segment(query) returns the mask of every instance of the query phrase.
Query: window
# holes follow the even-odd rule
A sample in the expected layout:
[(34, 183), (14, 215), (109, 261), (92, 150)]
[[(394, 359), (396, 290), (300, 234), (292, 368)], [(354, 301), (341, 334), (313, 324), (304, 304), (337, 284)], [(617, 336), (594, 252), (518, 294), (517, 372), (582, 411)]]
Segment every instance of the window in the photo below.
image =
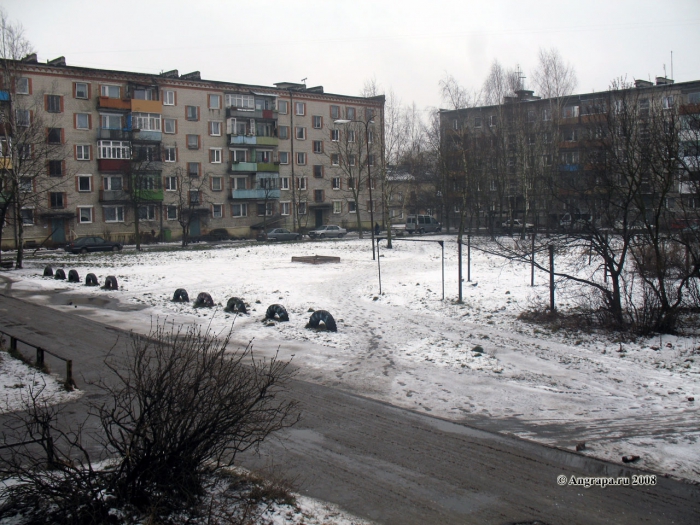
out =
[(91, 183), (92, 177), (91, 175), (78, 175), (77, 178), (77, 187), (79, 192), (92, 192), (92, 187)]
[(76, 145), (76, 160), (89, 161), (91, 158), (91, 150), (90, 152), (91, 146), (89, 145)]
[(353, 130), (348, 130), (347, 134), (348, 136), (348, 142), (354, 143), (355, 141), (355, 131)]
[(569, 129), (565, 129), (563, 134), (564, 138), (564, 141), (570, 141), (568, 142), (577, 141), (578, 137), (577, 131), (574, 127)]
[(74, 89), (74, 94), (75, 98), (80, 99), (87, 99), (89, 95), (88, 87), (87, 83), (80, 82), (76, 82), (74, 86), (75, 90)]
[(289, 163), (289, 152), (279, 152), (278, 155), (280, 164), (281, 164), (285, 165)]
[(305, 202), (300, 202), (298, 205), (298, 212), (297, 210), (298, 215), (306, 215), (307, 211), (307, 203)]
[(331, 105), (330, 108), (330, 113), (332, 120), (336, 120), (340, 118), (340, 107), (336, 105)]
[(568, 106), (563, 108), (563, 118), (577, 118), (579, 115), (579, 106)]
[(297, 152), (297, 165), (305, 165), (306, 163), (306, 153), (304, 152)]
[(105, 191), (121, 191), (123, 187), (122, 180), (122, 175), (115, 175), (111, 176), (103, 176), (103, 186)]
[(474, 120), (474, 127), (477, 128), (481, 128), (482, 126), (482, 118), (480, 117), (475, 117)]
[(674, 97), (672, 96), (666, 96), (662, 98), (662, 105), (663, 109), (672, 109), (674, 104)]
[(124, 206), (103, 206), (104, 218), (104, 222), (124, 222)]
[(209, 94), (208, 97), (209, 109), (221, 109), (221, 95), (217, 94)]
[(161, 115), (152, 113), (132, 113), (132, 126), (134, 130), (151, 131), (161, 131)]
[(348, 201), (348, 212), (352, 214), (356, 213), (357, 211), (357, 206), (355, 201)]
[(272, 151), (270, 150), (257, 150), (256, 153), (255, 161), (258, 163), (270, 163), (272, 160)]
[(542, 113), (543, 115), (543, 121), (551, 121), (551, 109), (545, 108)]
[(290, 178), (288, 177), (280, 177), (279, 181), (280, 189), (283, 190), (289, 190), (290, 188)]
[(82, 224), (89, 223), (93, 222), (92, 214), (93, 208), (91, 207), (78, 207), (78, 222)]
[(175, 134), (177, 128), (176, 123), (176, 119), (170, 118), (164, 118), (163, 121), (163, 129), (164, 133), (169, 134)]
[(356, 155), (352, 154), (349, 154), (347, 158), (348, 160), (348, 165), (351, 166), (355, 166), (356, 164)]
[(267, 203), (258, 203), (257, 206), (257, 212), (258, 216), (271, 216), (273, 213), (273, 205), (272, 201)]
[(279, 139), (283, 139), (284, 140), (289, 139), (289, 126), (280, 126), (278, 129), (278, 135)]
[(453, 122), (453, 130), (455, 130), (456, 131), (460, 129), (459, 120), (455, 119)]
[(284, 202), (280, 202), (279, 204), (280, 208), (280, 215), (285, 216), (286, 216), (290, 215), (291, 207), (289, 200)]
[(178, 186), (177, 182), (178, 180), (176, 176), (166, 176), (165, 179), (165, 190), (168, 191), (177, 191)]
[(246, 202), (241, 204), (233, 204), (231, 205), (231, 209), (232, 217), (246, 217), (247, 215), (247, 206)]
[(188, 175), (191, 177), (199, 177), (200, 171), (200, 163), (194, 162), (189, 162), (187, 163), (188, 171)]
[(353, 177), (349, 177), (347, 183), (349, 189), (355, 189), (355, 180)]
[(90, 129), (90, 114), (85, 114), (80, 113), (75, 115), (75, 125), (76, 129), (86, 130)]
[(22, 223), (23, 225), (28, 226), (33, 225), (34, 223), (34, 210), (30, 208), (23, 208), (21, 211)]
[(368, 141), (370, 144), (374, 142), (373, 141), (374, 134), (373, 130), (368, 130)]
[(235, 190), (243, 190), (247, 189), (247, 177), (236, 177), (232, 179), (232, 188)]
[(48, 162), (49, 176), (56, 177), (61, 177), (63, 174), (63, 162), (59, 160), (49, 160)]
[(319, 203), (324, 201), (324, 191), (320, 189), (316, 189), (318, 190), (314, 190), (314, 202)]
[(313, 168), (313, 174), (315, 178), (323, 178), (324, 174), (323, 166), (321, 165), (314, 165)]
[(110, 85), (101, 85), (101, 96), (111, 98), (120, 98), (120, 93), (121, 89), (120, 86)]
[(139, 207), (138, 211), (139, 213), (139, 220), (148, 220), (152, 221), (156, 219), (156, 205), (143, 205)]
[(297, 140), (305, 140), (306, 136), (305, 127), (295, 127), (295, 136)]
[(279, 114), (287, 114), (288, 112), (288, 101), (285, 101), (282, 100), (278, 101), (278, 110)]
[(355, 108), (349, 107), (345, 109), (347, 110), (346, 111), (347, 119), (352, 120), (354, 120), (356, 117), (356, 112)]
[(321, 129), (322, 127), (322, 117), (320, 116), (313, 116), (312, 119), (312, 124), (314, 129)]
[(321, 141), (313, 141), (313, 153), (319, 154), (323, 153), (323, 142)]
[(61, 144), (62, 142), (63, 130), (60, 128), (49, 128), (48, 133), (47, 142), (50, 144)]
[(65, 207), (65, 203), (64, 194), (60, 192), (52, 192), (49, 194), (50, 202), (50, 207), (53, 209), (62, 209)]
[(374, 154), (369, 154), (367, 158), (368, 164), (370, 166), (374, 166)]
[(30, 93), (30, 79), (22, 77), (16, 79), (15, 83), (16, 91), (15, 89), (16, 94), (20, 94), (29, 95)]
[(200, 203), (200, 192), (197, 190), (190, 190), (189, 193), (189, 201), (190, 205), (199, 205)]
[(487, 119), (489, 127), (493, 127), (497, 125), (497, 116), (495, 115), (491, 115), (487, 117)]
[(572, 152), (566, 152), (561, 154), (561, 159), (563, 164), (569, 165), (573, 165), (578, 163), (579, 161), (579, 153), (576, 151)]
[(331, 154), (331, 164), (334, 166), (339, 166), (339, 162), (340, 156), (339, 154)]
[(16, 125), (22, 127), (28, 127), (30, 124), (30, 110), (26, 109), (16, 109), (15, 113), (16, 115)]
[(187, 135), (187, 148), (190, 149), (199, 149), (199, 136), (197, 135)]
[(232, 151), (231, 152), (231, 157), (233, 162), (236, 163), (242, 162), (246, 162), (246, 150), (241, 149), (237, 149)]
[(224, 217), (223, 216), (223, 205), (221, 204), (212, 204), (212, 218), (216, 218), (215, 219)]
[(60, 113), (62, 110), (62, 103), (61, 96), (57, 95), (46, 95), (46, 111), (50, 113)]
[(170, 205), (166, 207), (166, 216), (167, 220), (177, 220), (178, 216), (177, 210), (177, 206)]
[(222, 191), (223, 189), (223, 178), (218, 176), (213, 176), (215, 177), (211, 177), (211, 187), (212, 191)]
[(199, 119), (199, 108), (196, 106), (186, 106), (186, 120), (191, 121), (198, 121)]
[(209, 157), (210, 163), (221, 163), (222, 161), (222, 148), (210, 148), (209, 153)]
[(232, 107), (245, 110), (254, 110), (255, 106), (254, 95), (230, 94), (226, 94), (226, 103), (228, 107)]
[(176, 162), (177, 160), (177, 148), (174, 146), (166, 146), (164, 149), (164, 161), (167, 162)]
[(212, 136), (221, 136), (222, 128), (222, 122), (220, 121), (213, 121), (209, 122), (209, 134)]
[(130, 159), (130, 144), (126, 141), (98, 141), (99, 159)]
[(341, 214), (342, 212), (342, 201), (333, 201), (332, 204), (332, 210), (333, 214)]
[(340, 190), (341, 188), (341, 178), (339, 177), (336, 177), (332, 178), (332, 189), (336, 190)]
[(296, 102), (295, 105), (295, 114), (298, 116), (304, 116), (305, 114), (305, 103), (301, 102)]
[(133, 90), (133, 94), (132, 98), (138, 100), (155, 100), (155, 94), (154, 89), (150, 88), (136, 88)]
[(339, 142), (339, 137), (340, 131), (336, 129), (332, 129), (334, 130), (331, 130), (331, 141), (337, 142), (338, 140)]
[(101, 117), (101, 127), (104, 129), (122, 129), (122, 119), (120, 115), (102, 114)]
[(306, 190), (307, 188), (307, 177), (297, 177), (296, 180), (296, 189), (299, 190)]
[(175, 106), (175, 92), (172, 90), (163, 90), (163, 105)]

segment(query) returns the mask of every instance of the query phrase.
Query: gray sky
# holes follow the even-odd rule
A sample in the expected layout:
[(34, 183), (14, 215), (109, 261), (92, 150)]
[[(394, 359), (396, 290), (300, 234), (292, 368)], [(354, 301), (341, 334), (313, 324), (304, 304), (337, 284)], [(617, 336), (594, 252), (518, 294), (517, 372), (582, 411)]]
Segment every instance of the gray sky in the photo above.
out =
[(21, 22), (41, 61), (64, 55), (69, 65), (157, 73), (177, 68), (181, 74), (199, 70), (205, 79), (268, 85), (282, 81), (299, 82), (306, 77), (308, 86), (323, 85), (327, 92), (358, 95), (367, 79), (375, 78), (384, 90), (393, 90), (403, 103), (415, 102), (419, 109), (441, 105), (438, 82), (450, 73), (465, 87), (479, 89), (495, 58), (505, 67), (520, 66), (527, 77), (536, 63), (539, 48), (555, 48), (575, 67), (579, 82), (577, 92), (604, 91), (614, 77), (647, 78), (671, 74), (671, 51), (673, 55), (673, 76), (677, 82), (700, 79), (700, 0), (519, 0), (427, 0), (293, 0), (281, 1), (259, 0), (117, 0), (1, 0), (10, 20)]

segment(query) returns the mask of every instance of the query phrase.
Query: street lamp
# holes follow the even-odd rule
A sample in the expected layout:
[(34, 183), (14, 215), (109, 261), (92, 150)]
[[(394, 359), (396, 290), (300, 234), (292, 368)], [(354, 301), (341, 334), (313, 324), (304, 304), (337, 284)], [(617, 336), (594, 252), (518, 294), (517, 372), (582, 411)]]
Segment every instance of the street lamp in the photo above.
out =
[[(374, 219), (373, 212), (372, 185), (369, 150), (369, 135), (368, 130), (369, 124), (373, 124), (373, 120), (370, 119), (365, 122), (360, 120), (338, 119), (334, 120), (334, 124), (362, 123), (365, 127), (366, 150), (367, 158), (368, 178), (370, 213), (371, 227), (370, 226), (372, 244), (373, 260), (376, 259), (375, 254)], [(359, 185), (359, 178), (358, 183)]]

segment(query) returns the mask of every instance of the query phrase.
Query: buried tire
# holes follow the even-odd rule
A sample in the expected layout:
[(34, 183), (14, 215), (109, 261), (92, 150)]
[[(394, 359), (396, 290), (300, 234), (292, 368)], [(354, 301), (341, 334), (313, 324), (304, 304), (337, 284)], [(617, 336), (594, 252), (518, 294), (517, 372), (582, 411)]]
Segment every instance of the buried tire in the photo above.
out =
[(86, 280), (85, 282), (86, 286), (98, 286), (99, 284), (98, 280), (95, 274), (93, 273), (88, 273), (86, 276)]
[(320, 324), (323, 323), (326, 330), (330, 331), (337, 332), (337, 328), (336, 323), (332, 315), (328, 312), (324, 310), (318, 310), (313, 313), (310, 318), (306, 328), (320, 328)]
[(214, 303), (211, 295), (205, 292), (202, 292), (198, 294), (193, 306), (197, 308), (201, 307), (210, 308), (214, 306)]
[(227, 312), (238, 313), (247, 313), (247, 309), (243, 300), (237, 297), (231, 297), (227, 302), (227, 304), (224, 310)]
[(103, 288), (106, 290), (117, 290), (119, 289), (117, 280), (115, 276), (107, 276), (105, 280), (105, 283)]
[(54, 274), (52, 267), (49, 265), (48, 265), (44, 268), (43, 275), (45, 277), (52, 277)]
[(71, 269), (68, 274), (68, 282), (72, 282), (79, 283), (80, 281), (79, 275), (77, 271), (75, 269)]
[(280, 321), (289, 321), (289, 317), (287, 312), (284, 306), (277, 304), (273, 304), (268, 307), (266, 312), (265, 319), (277, 320)]
[(66, 275), (64, 270), (62, 269), (57, 269), (55, 273), (55, 274), (54, 278), (58, 280), (64, 280), (66, 279)]
[(172, 300), (174, 302), (189, 302), (189, 298), (188, 294), (186, 290), (181, 288), (175, 290)]

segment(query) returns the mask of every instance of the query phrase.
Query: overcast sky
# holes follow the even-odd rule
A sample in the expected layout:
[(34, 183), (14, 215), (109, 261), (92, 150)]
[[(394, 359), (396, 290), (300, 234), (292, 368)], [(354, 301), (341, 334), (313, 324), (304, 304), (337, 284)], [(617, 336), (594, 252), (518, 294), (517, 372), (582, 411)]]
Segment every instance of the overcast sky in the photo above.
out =
[(438, 82), (451, 73), (464, 87), (479, 88), (495, 58), (505, 67), (520, 66), (527, 78), (536, 64), (539, 48), (557, 48), (564, 59), (574, 64), (579, 82), (577, 92), (604, 91), (614, 77), (647, 79), (672, 73), (677, 82), (700, 79), (700, 0), (484, 0), (351, 0), (289, 0), (285, 1), (247, 0), (122, 0), (107, 2), (100, 0), (1, 0), (10, 20), (21, 22), (41, 62), (64, 55), (69, 65), (157, 73), (177, 68), (181, 74), (199, 70), (205, 79), (267, 85), (282, 81), (299, 82), (305, 78), (308, 86), (324, 85), (326, 92), (359, 95), (366, 80), (374, 78), (385, 91), (393, 90), (403, 103), (415, 103), (419, 109), (446, 106), (440, 99)]

